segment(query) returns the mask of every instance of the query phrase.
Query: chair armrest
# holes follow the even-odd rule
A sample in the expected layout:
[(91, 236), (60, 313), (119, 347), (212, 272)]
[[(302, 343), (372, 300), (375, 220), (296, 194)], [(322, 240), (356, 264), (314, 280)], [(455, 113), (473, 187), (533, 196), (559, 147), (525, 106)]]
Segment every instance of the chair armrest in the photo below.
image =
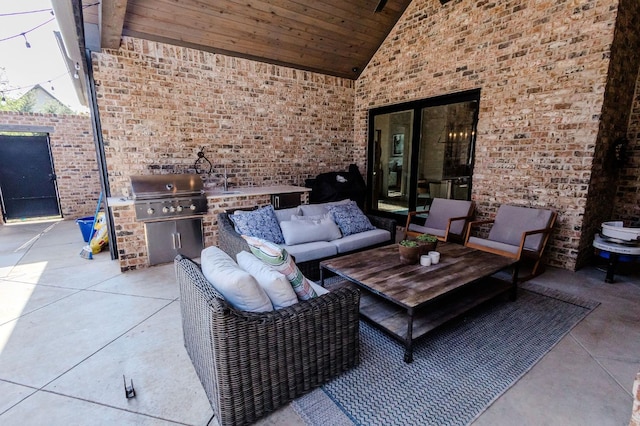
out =
[(471, 231), (473, 227), (487, 224), (491, 224), (495, 222), (495, 220), (493, 219), (485, 219), (487, 220), (470, 221), (467, 226), (466, 235), (464, 239), (464, 244), (466, 247), (468, 242), (470, 235), (471, 237)]
[(367, 213), (366, 217), (367, 216), (373, 226), (377, 228), (386, 230), (391, 232), (390, 243), (395, 243), (396, 235), (397, 221), (394, 219), (371, 215)]
[(237, 253), (244, 251), (250, 252), (248, 244), (236, 231), (227, 213), (218, 213), (218, 246), (225, 252), (234, 259), (235, 259)]
[[(444, 240), (448, 242), (451, 225), (451, 224), (456, 221), (466, 220), (470, 220), (474, 217), (469, 215), (470, 216), (465, 216), (455, 217), (449, 218), (445, 232), (444, 239)], [(463, 227), (461, 237), (463, 243), (466, 238), (466, 234), (467, 229)], [(451, 234), (454, 235), (458, 235), (456, 234)]]

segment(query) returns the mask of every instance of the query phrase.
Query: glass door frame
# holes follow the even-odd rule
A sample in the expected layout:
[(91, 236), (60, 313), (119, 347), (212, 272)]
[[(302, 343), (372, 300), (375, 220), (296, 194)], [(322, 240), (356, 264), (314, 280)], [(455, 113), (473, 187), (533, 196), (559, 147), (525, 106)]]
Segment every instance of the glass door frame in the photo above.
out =
[[(374, 180), (376, 131), (375, 126), (375, 117), (379, 115), (388, 114), (409, 110), (413, 110), (413, 119), (411, 137), (411, 141), (404, 141), (405, 148), (410, 145), (411, 149), (409, 170), (410, 170), (408, 190), (408, 211), (416, 210), (417, 202), (417, 197), (419, 154), (422, 124), (422, 112), (424, 108), (464, 102), (478, 101), (478, 107), (475, 112), (473, 131), (470, 143), (470, 175), (472, 176), (475, 162), (476, 128), (478, 120), (480, 96), (480, 89), (471, 90), (403, 103), (374, 108), (368, 111), (368, 138), (367, 161), (367, 173), (368, 191), (366, 199), (366, 207), (368, 211), (379, 216), (396, 218), (400, 220), (407, 215), (383, 211), (378, 209), (378, 204), (374, 205), (374, 200), (378, 200), (374, 194)], [(472, 177), (469, 181), (469, 194), (471, 194)]]

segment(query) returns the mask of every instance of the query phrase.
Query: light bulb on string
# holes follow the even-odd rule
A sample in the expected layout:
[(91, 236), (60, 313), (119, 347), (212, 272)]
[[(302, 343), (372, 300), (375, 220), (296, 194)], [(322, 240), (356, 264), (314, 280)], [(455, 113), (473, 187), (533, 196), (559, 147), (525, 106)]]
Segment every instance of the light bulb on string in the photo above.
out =
[(2, 93), (2, 97), (0, 103), (3, 106), (7, 104), (6, 99), (4, 93)]
[(56, 90), (55, 89), (50, 79), (48, 82), (50, 85), (50, 90), (52, 91)]
[(80, 70), (80, 66), (79, 62), (76, 62), (75, 65), (75, 70), (78, 70), (76, 71)]
[(31, 46), (26, 36), (26, 33), (22, 33), (21, 35), (22, 35), (25, 41), (25, 44), (26, 48), (31, 48)]
[(75, 80), (76, 79), (79, 79), (79, 75), (78, 71), (75, 71), (73, 76)]

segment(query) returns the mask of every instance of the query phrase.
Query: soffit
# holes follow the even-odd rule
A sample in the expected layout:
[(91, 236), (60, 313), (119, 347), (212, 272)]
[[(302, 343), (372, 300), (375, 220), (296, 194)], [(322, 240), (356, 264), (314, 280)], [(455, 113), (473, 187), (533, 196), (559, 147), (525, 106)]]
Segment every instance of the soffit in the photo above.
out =
[(112, 0), (90, 7), (91, 0), (84, 0), (84, 22), (98, 25), (102, 48), (118, 48), (122, 36), (128, 36), (235, 56), (353, 79), (357, 78), (405, 10), (411, 0), (177, 0)]

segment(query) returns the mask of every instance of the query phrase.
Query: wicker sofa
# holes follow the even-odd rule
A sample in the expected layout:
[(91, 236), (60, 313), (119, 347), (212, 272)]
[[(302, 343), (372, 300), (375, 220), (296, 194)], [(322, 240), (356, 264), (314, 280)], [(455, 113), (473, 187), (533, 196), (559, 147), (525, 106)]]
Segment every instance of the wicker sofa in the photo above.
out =
[(240, 311), (230, 306), (205, 278), (198, 264), (179, 254), (174, 261), (180, 296), (184, 344), (217, 418), (221, 426), (250, 424), (299, 396), (327, 382), (334, 377), (359, 363), (359, 291), (351, 288), (341, 288), (310, 300), (274, 311), (257, 313)]
[[(235, 230), (234, 225), (229, 217), (231, 213), (218, 213), (218, 246), (233, 258), (241, 251), (250, 251), (248, 244)], [(338, 256), (383, 245), (394, 243), (396, 238), (396, 220), (387, 218), (380, 217), (368, 214), (367, 217), (373, 226), (378, 229), (388, 231), (389, 235), (389, 239), (384, 241), (359, 247), (356, 249), (339, 253)], [(296, 258), (296, 263), (305, 276), (313, 280), (319, 280), (319, 262), (337, 255), (325, 256), (320, 254), (316, 257), (300, 261), (297, 257), (296, 252), (289, 247), (285, 246), (288, 250)]]

